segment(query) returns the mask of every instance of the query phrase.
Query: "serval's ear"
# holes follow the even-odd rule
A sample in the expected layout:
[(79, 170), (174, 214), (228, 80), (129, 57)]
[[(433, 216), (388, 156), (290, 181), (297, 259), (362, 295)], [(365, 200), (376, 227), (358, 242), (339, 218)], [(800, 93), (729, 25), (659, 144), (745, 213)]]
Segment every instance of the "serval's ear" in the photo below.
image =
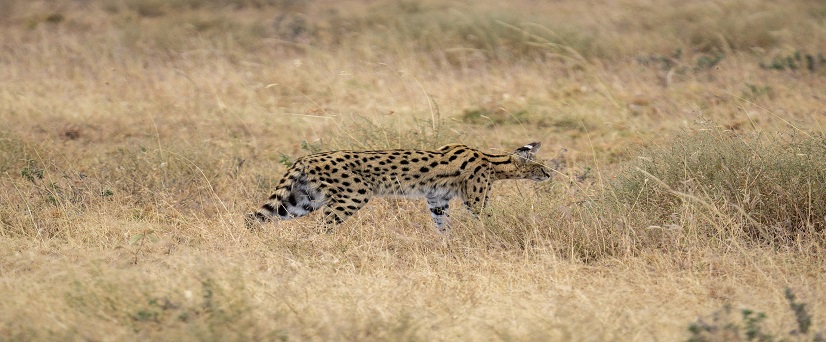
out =
[(527, 160), (535, 160), (536, 154), (539, 150), (541, 146), (541, 142), (533, 142), (517, 149), (514, 153), (516, 155)]

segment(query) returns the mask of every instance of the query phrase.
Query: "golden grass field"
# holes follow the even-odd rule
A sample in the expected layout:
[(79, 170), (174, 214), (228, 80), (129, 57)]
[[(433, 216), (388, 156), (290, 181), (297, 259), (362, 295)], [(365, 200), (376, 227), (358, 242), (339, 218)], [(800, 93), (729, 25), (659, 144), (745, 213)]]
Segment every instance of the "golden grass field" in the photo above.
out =
[[(6, 1), (0, 7), (0, 340), (433, 340), (650, 341), (815, 340), (826, 332), (826, 59), (826, 5), (822, 1), (654, 0), (469, 1), (129, 0)], [(341, 149), (434, 148), (453, 141), (499, 154), (533, 141), (541, 141), (546, 159), (567, 148), (567, 169), (552, 182), (504, 181), (496, 185), (487, 216), (477, 220), (461, 209), (452, 210), (453, 232), (446, 238), (437, 235), (422, 200), (376, 199), (331, 234), (319, 233), (319, 214), (250, 232), (244, 228), (243, 215), (264, 202), (291, 160), (315, 151)], [(794, 311), (784, 293), (788, 287), (806, 309)], [(800, 326), (810, 316), (808, 332)]]

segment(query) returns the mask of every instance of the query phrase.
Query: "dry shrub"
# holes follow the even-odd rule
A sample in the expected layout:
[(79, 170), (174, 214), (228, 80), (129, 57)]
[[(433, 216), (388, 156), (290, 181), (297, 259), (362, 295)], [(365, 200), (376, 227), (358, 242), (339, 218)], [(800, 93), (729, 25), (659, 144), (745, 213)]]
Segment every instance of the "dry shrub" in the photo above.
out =
[(618, 207), (640, 216), (634, 221), (647, 225), (681, 227), (687, 214), (706, 220), (702, 235), (724, 239), (743, 236), (751, 241), (786, 244), (791, 243), (801, 237), (812, 237), (826, 228), (826, 141), (821, 134), (741, 134), (709, 128), (692, 135), (684, 134), (675, 139), (672, 146), (652, 149), (642, 153), (637, 161), (630, 164), (612, 183), (606, 194), (607, 200), (617, 203)]

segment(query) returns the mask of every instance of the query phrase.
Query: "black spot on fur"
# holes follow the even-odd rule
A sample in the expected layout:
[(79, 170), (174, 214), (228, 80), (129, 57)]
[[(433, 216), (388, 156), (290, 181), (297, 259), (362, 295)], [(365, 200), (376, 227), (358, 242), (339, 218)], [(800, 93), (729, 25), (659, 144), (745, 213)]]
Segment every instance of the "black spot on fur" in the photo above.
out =
[(462, 173), (458, 170), (450, 173), (441, 173), (437, 175), (437, 177), (444, 178), (452, 177), (456, 177), (460, 175)]

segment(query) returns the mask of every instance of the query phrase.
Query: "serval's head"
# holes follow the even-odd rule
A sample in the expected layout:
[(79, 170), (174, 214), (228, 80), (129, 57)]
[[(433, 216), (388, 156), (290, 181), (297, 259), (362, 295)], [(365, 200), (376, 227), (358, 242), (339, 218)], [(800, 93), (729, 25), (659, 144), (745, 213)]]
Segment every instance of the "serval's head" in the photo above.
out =
[(562, 150), (557, 158), (547, 161), (539, 159), (537, 154), (541, 146), (541, 142), (532, 142), (515, 150), (512, 154), (512, 160), (519, 178), (537, 181), (544, 181), (552, 178), (553, 174), (564, 170), (564, 154), (566, 150)]

